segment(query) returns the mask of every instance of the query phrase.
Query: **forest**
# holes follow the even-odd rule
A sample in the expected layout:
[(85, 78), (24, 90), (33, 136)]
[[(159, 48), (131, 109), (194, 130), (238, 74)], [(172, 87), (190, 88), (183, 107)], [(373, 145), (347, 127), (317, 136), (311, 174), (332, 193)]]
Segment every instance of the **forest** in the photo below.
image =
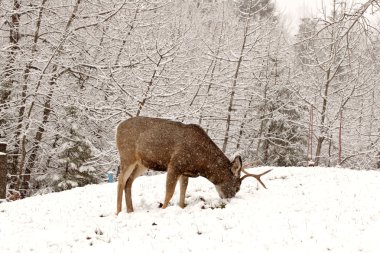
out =
[(271, 0), (94, 0), (36, 0), (0, 0), (0, 142), (7, 143), (8, 165), (8, 188), (27, 196), (69, 189), (78, 186), (104, 181), (109, 171), (116, 173), (119, 161), (115, 145), (115, 129), (119, 122), (134, 116), (145, 116), (165, 118), (187, 123), (199, 124), (227, 156), (241, 155), (245, 163), (254, 166), (307, 166), (311, 160), (316, 166), (338, 166), (361, 170), (380, 169), (380, 103), (377, 99), (380, 93), (380, 0), (352, 1), (326, 0), (315, 14), (300, 19), (296, 32), (289, 28), (287, 20)]

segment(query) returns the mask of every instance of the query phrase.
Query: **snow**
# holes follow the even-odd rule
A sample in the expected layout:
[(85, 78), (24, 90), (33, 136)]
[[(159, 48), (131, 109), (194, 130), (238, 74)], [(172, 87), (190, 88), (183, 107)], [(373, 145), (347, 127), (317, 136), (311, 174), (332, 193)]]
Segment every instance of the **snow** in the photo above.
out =
[(59, 188), (71, 188), (78, 187), (78, 183), (74, 181), (70, 180), (67, 180), (60, 182), (58, 185)]
[[(116, 183), (88, 186), (63, 192), (37, 196), (14, 202), (0, 204), (0, 252), (126, 252), (130, 250), (134, 252), (290, 252), (379, 252), (380, 242), (380, 172), (374, 171), (360, 171), (337, 168), (276, 168), (263, 178), (269, 190), (261, 188), (254, 179), (246, 179), (236, 197), (227, 201), (220, 200), (213, 185), (204, 178), (190, 179), (186, 199), (188, 206), (184, 209), (177, 207), (179, 190), (177, 189), (170, 206), (166, 209), (158, 209), (158, 204), (164, 197), (165, 175), (145, 176), (138, 178), (133, 185), (133, 192), (135, 212), (131, 214), (125, 213), (125, 208), (117, 217), (114, 213), (116, 206)], [(256, 168), (249, 171), (257, 173), (268, 168)]]

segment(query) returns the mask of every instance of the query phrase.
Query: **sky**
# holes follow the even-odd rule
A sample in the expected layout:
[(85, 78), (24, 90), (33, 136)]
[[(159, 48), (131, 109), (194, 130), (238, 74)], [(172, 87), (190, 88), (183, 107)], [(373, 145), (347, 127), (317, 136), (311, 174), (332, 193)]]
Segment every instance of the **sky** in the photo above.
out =
[(320, 0), (274, 0), (274, 1), (279, 9), (279, 11), (283, 12), (290, 17), (298, 17), (316, 11), (317, 7), (320, 4)]
[(318, 11), (318, 8), (321, 4), (321, 0), (274, 0), (278, 11), (283, 14), (285, 21), (285, 25), (289, 26), (289, 30), (293, 33), (297, 32), (299, 21), (299, 19), (305, 16), (309, 16), (309, 15)]
[[(279, 11), (284, 17), (284, 22), (290, 32), (294, 34), (297, 33), (300, 18), (307, 16), (318, 16), (323, 13), (323, 9), (327, 9), (327, 12), (331, 8), (331, 4), (334, 0), (272, 0), (275, 2), (278, 13)], [(380, 22), (380, 15), (372, 15), (370, 8), (366, 16), (370, 22), (376, 24)], [(368, 0), (345, 0), (348, 8), (352, 3), (354, 8), (356, 9), (360, 3), (366, 2)]]

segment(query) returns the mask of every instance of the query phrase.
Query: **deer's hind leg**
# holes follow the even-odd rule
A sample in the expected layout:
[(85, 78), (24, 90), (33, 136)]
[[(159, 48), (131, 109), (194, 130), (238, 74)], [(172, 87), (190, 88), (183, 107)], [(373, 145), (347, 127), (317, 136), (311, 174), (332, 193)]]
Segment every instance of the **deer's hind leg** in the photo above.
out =
[(129, 164), (121, 160), (120, 171), (119, 177), (118, 177), (117, 196), (117, 206), (116, 215), (120, 213), (122, 208), (122, 199), (123, 191), (126, 185), (126, 183), (128, 179), (133, 171), (136, 165), (136, 162)]
[(162, 208), (164, 209), (167, 207), (174, 193), (177, 182), (180, 176), (175, 170), (174, 167), (169, 165), (167, 172), (166, 187), (165, 199)]
[(133, 171), (129, 177), (126, 183), (125, 188), (125, 199), (127, 208), (127, 212), (129, 213), (134, 211), (133, 207), (132, 196), (132, 192), (131, 192), (133, 181), (138, 177), (144, 173), (147, 169), (147, 168), (143, 166), (144, 165), (137, 163)]

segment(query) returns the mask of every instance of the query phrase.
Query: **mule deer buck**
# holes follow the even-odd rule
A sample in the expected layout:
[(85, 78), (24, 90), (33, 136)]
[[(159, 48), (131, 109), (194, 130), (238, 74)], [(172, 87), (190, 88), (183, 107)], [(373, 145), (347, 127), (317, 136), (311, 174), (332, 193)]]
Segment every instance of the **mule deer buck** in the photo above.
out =
[[(117, 209), (116, 214), (121, 213), (123, 189), (125, 192), (125, 199), (127, 208), (127, 212), (133, 212), (133, 208), (131, 194), (132, 185), (134, 180), (148, 169), (167, 172), (165, 199), (162, 208), (166, 208), (174, 193), (178, 179), (180, 182), (180, 192), (179, 207), (185, 208), (185, 195), (188, 182), (188, 177), (195, 177), (202, 176), (206, 178), (214, 184), (218, 193), (221, 198), (229, 198), (234, 197), (239, 190), (242, 180), (248, 177), (254, 177), (265, 187), (260, 177), (270, 171), (270, 170), (258, 175), (248, 173), (243, 170), (241, 157), (237, 156), (231, 163), (229, 160), (200, 126), (193, 124), (185, 124), (164, 119), (143, 117), (136, 117), (125, 120), (117, 126), (116, 142), (120, 157), (120, 173), (118, 178), (117, 195)], [(240, 178), (240, 172), (247, 174)]]

